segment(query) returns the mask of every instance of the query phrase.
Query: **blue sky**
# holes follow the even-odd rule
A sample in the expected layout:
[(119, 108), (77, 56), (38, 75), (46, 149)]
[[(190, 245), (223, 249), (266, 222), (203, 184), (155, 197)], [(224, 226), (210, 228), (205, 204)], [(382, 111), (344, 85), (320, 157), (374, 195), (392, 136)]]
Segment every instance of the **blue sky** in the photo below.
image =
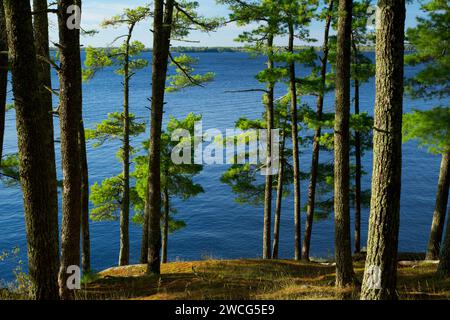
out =
[[(100, 22), (106, 18), (120, 13), (124, 8), (128, 8), (146, 4), (152, 0), (86, 0), (83, 4), (83, 10), (82, 25), (84, 29), (97, 29)], [(239, 46), (239, 44), (233, 41), (244, 29), (233, 24), (231, 24), (213, 33), (207, 34), (197, 32), (193, 32), (188, 40), (199, 41), (199, 43), (174, 42), (173, 46)], [(92, 37), (83, 37), (82, 41), (83, 45), (102, 46), (108, 46), (119, 35), (123, 34), (125, 29), (120, 28), (116, 29), (100, 29), (100, 33)], [(199, 10), (202, 15), (209, 17), (228, 17), (228, 11), (226, 7), (216, 4), (216, 0), (197, 0), (200, 6)], [(152, 22), (148, 21), (140, 24), (136, 29), (134, 38), (144, 43), (147, 47), (151, 47), (152, 41), (152, 35), (149, 29)], [(419, 2), (415, 0), (413, 4), (408, 5), (407, 10), (407, 19), (406, 24), (408, 28), (415, 25), (415, 17), (421, 14)], [(316, 44), (321, 44), (323, 24), (315, 21), (310, 28), (311, 36), (319, 40)], [(51, 37), (53, 41), (57, 41), (56, 22), (51, 21)]]

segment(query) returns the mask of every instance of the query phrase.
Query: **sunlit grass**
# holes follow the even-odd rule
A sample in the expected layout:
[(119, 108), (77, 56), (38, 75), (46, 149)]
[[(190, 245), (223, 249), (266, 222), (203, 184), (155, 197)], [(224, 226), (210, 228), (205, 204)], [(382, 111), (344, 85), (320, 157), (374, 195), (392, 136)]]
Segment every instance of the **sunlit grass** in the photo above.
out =
[[(275, 299), (279, 300), (288, 299), (357, 299), (359, 295), (359, 287), (336, 290), (334, 286), (335, 268), (332, 263), (316, 262), (299, 262), (287, 260), (259, 260), (246, 259), (242, 260), (209, 260), (194, 262), (175, 262), (162, 265), (161, 276), (147, 276), (145, 273), (146, 265), (136, 265), (125, 267), (112, 268), (99, 273), (98, 278), (86, 284), (78, 296), (82, 299), (160, 299), (164, 300), (191, 299), (199, 300), (222, 299)], [(405, 266), (399, 265), (398, 274), (398, 290), (401, 299), (450, 299), (450, 279), (440, 279), (435, 276), (436, 264), (424, 262), (412, 262)], [(357, 280), (362, 280), (364, 261), (355, 261), (354, 266)]]

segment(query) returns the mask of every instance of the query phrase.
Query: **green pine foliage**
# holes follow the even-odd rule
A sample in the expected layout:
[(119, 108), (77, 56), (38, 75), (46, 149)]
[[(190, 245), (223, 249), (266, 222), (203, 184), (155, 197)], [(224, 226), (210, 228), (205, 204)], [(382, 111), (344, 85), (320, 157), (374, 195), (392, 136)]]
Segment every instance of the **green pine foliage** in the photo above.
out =
[(411, 65), (417, 65), (422, 64), (423, 68), (412, 78), (406, 82), (406, 91), (414, 98), (422, 98), (426, 99), (443, 98), (448, 97), (450, 90), (449, 84), (450, 78), (449, 34), (450, 26), (450, 10), (448, 1), (442, 0), (432, 0), (422, 5), (422, 10), (428, 15), (425, 17), (420, 17), (416, 18), (418, 25), (414, 28), (407, 29), (407, 39), (414, 49), (414, 52), (405, 57), (405, 63)]

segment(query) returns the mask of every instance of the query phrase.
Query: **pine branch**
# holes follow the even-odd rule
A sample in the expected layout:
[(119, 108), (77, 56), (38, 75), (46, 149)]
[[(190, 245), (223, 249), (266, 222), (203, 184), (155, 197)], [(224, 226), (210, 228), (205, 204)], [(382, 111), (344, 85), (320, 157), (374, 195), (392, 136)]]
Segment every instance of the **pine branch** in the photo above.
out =
[(171, 60), (181, 71), (187, 78), (192, 84), (200, 87), (204, 87), (202, 84), (197, 81), (187, 72), (185, 68), (175, 60), (170, 52), (169, 53), (169, 57)]

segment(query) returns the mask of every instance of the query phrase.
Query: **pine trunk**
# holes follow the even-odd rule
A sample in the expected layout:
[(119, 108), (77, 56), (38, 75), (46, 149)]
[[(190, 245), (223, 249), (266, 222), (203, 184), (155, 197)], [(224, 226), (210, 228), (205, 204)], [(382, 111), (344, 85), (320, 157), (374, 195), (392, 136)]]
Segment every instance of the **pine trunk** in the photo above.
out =
[(8, 49), (7, 42), (6, 25), (3, 6), (3, 0), (0, 0), (0, 166), (3, 153), (3, 146), (5, 126), (6, 102), (7, 91), (8, 77)]
[(374, 116), (374, 135), (373, 144), (374, 148), (372, 182), (372, 194), (365, 270), (361, 294), (361, 299), (376, 300), (397, 299), (396, 289), (397, 259), (401, 185), (402, 143), (402, 124), (403, 88), (405, 0), (386, 0), (378, 2), (380, 20), (377, 22), (376, 45), (376, 94)]
[(18, 134), (18, 141), (20, 165), (20, 179), (23, 197), (28, 248), (28, 260), (29, 274), (32, 284), (30, 293), (32, 299), (58, 299), (58, 284), (57, 279), (59, 262), (58, 247), (58, 219), (56, 189), (56, 182), (54, 175), (55, 164), (50, 157), (44, 156), (52, 153), (54, 143), (51, 130), (52, 117), (40, 96), (38, 70), (34, 41), (30, 1), (3, 0), (11, 61), (13, 88), (16, 112), (16, 123)]
[(426, 257), (427, 260), (435, 260), (439, 259), (439, 256), (442, 238), (445, 222), (445, 218), (448, 200), (450, 180), (450, 152), (447, 152), (442, 155), (439, 177), (437, 194), (431, 229)]
[[(267, 129), (267, 151), (265, 184), (264, 207), (263, 243), (263, 259), (271, 259), (271, 229), (272, 207), (272, 192), (273, 176), (271, 171), (272, 159), (272, 137), (271, 133), (273, 128), (274, 121), (273, 117), (274, 113), (274, 82), (269, 82), (267, 90), (266, 117)], [(269, 53), (273, 51), (273, 35), (269, 33), (267, 43)], [(267, 64), (267, 68), (270, 70), (274, 68), (274, 62), (270, 53)]]
[[(361, 153), (361, 135), (359, 131), (355, 131), (355, 212), (354, 233), (354, 237), (355, 253), (359, 253), (361, 249), (361, 178), (362, 174)], [(359, 81), (355, 80), (354, 84), (355, 88), (354, 105), (356, 115), (359, 115), (360, 111), (359, 105), (360, 101), (359, 94)]]
[(152, 95), (151, 122), (151, 131), (149, 153), (148, 195), (145, 209), (148, 216), (148, 262), (147, 273), (152, 274), (160, 274), (161, 250), (161, 229), (160, 225), (161, 215), (161, 201), (160, 160), (161, 138), (164, 98), (168, 62), (170, 46), (171, 30), (174, 5), (174, 0), (167, 0), (165, 4), (163, 0), (155, 0), (154, 6), (153, 47)]
[(129, 224), (130, 190), (130, 129), (129, 106), (129, 82), (130, 78), (129, 67), (130, 66), (129, 61), (130, 44), (133, 27), (130, 27), (126, 43), (126, 47), (124, 71), (124, 99), (123, 122), (123, 161), (123, 195), (121, 204), (120, 227), (120, 243), (119, 266), (124, 266), (129, 264)]
[(82, 176), (81, 187), (82, 191), (81, 198), (81, 230), (82, 252), (82, 270), (84, 274), (90, 273), (90, 241), (89, 218), (89, 183), (88, 166), (86, 144), (85, 137), (85, 133), (83, 117), (81, 114), (81, 118), (79, 130), (79, 139), (81, 162), (81, 172)]
[[(440, 260), (438, 266), (437, 273), (439, 276), (448, 277), (450, 276), (450, 219), (447, 219), (446, 233), (445, 234), (444, 240), (442, 244), (442, 248), (440, 254)], [(449, 209), (448, 215), (450, 216), (450, 211)]]
[[(293, 61), (289, 65), (290, 85), (291, 111), (291, 126), (293, 153), (293, 173), (294, 195), (294, 242), (295, 240), (294, 249), (294, 260), (301, 260), (301, 229), (300, 188), (300, 179), (299, 156), (298, 131), (297, 97), (296, 84), (296, 79), (295, 62)], [(294, 28), (291, 22), (288, 27), (289, 31), (289, 40), (288, 51), (293, 54), (294, 52)]]
[[(142, 231), (141, 250), (140, 263), (143, 264), (147, 264), (148, 260), (148, 245), (149, 219), (148, 212), (144, 212), (143, 221)], [(147, 207), (147, 205), (145, 202), (145, 207)], [(144, 201), (147, 202), (147, 201), (148, 200)]]
[(167, 263), (168, 259), (168, 246), (169, 224), (169, 217), (170, 211), (169, 194), (167, 188), (164, 188), (163, 196), (164, 200), (163, 202), (164, 206), (164, 211), (163, 228), (162, 249), (162, 263)]
[(284, 158), (285, 138), (283, 133), (281, 144), (280, 163), (278, 175), (277, 188), (277, 194), (275, 211), (274, 220), (273, 245), (272, 250), (272, 259), (278, 259), (279, 249), (280, 224), (281, 220), (282, 203), (283, 195), (283, 191), (284, 183), (283, 185), (284, 175), (284, 171), (285, 167), (284, 162)]
[(353, 272), (350, 233), (349, 187), (349, 130), (350, 108), (350, 70), (351, 48), (352, 0), (339, 0), (339, 15), (336, 60), (336, 106), (334, 138), (334, 153), (335, 157), (334, 180), (334, 199), (335, 221), (335, 248), (336, 270), (336, 287), (344, 287), (350, 285), (353, 281)]
[[(53, 111), (53, 99), (51, 75), (51, 67), (48, 61), (50, 60), (49, 38), (48, 7), (47, 0), (33, 0), (33, 9), (34, 13), (33, 18), (33, 25), (37, 58), (37, 62), (39, 85), (39, 90), (42, 103), (44, 104), (50, 117), (50, 122), (49, 139), (54, 140)], [(51, 150), (48, 156), (52, 164), (56, 164), (54, 143), (50, 145)], [(52, 180), (57, 181), (56, 165), (54, 165), (52, 169)], [(52, 196), (53, 197), (57, 197), (57, 193)], [(58, 211), (58, 207), (56, 206), (55, 210)]]
[(68, 288), (67, 281), (69, 276), (67, 272), (68, 266), (80, 266), (80, 241), (81, 219), (81, 181), (82, 183), (80, 146), (78, 141), (82, 107), (82, 90), (80, 48), (80, 29), (70, 29), (66, 23), (71, 17), (69, 6), (80, 5), (80, 1), (70, 0), (59, 0), (58, 5), (58, 15), (60, 62), (59, 76), (60, 80), (60, 109), (59, 113), (61, 133), (61, 144), (63, 179), (62, 210), (62, 236), (61, 265), (59, 277), (60, 293), (62, 299), (68, 299), (73, 298), (73, 291)]
[[(319, 142), (321, 134), (321, 129), (319, 126), (315, 131), (312, 150), (311, 176), (308, 191), (308, 198), (307, 213), (305, 225), (305, 232), (302, 250), (302, 258), (308, 261), (310, 256), (310, 247), (314, 217), (315, 205), (316, 190), (319, 162), (319, 158), (320, 146)], [(321, 69), (320, 74), (321, 78), (319, 95), (317, 99), (317, 108), (316, 112), (317, 120), (321, 121), (322, 117), (325, 91), (327, 68), (329, 49), (328, 43), (329, 41), (329, 33), (331, 22), (334, 0), (330, 0), (328, 9), (328, 13), (325, 24), (325, 29), (323, 49), (323, 55), (321, 59)]]

